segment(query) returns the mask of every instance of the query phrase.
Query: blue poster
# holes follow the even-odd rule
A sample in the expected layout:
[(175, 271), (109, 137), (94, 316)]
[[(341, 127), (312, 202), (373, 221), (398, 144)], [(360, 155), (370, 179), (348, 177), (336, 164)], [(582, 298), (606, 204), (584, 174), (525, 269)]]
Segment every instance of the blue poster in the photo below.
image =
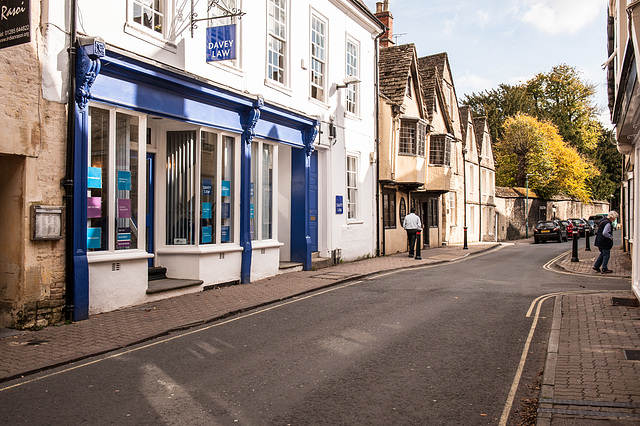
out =
[(101, 248), (101, 228), (87, 228), (87, 249), (97, 249)]
[(211, 243), (212, 241), (212, 227), (210, 226), (204, 226), (206, 227), (202, 227), (202, 239), (201, 243), (206, 244)]
[(89, 167), (88, 170), (88, 176), (87, 187), (90, 188), (102, 188), (102, 182), (101, 175), (102, 169), (97, 167)]
[(250, 218), (254, 218), (254, 204), (250, 204)]
[(236, 59), (236, 27), (235, 23), (230, 25), (211, 27), (206, 29), (206, 61), (209, 62), (225, 60), (231, 60)]
[(203, 202), (202, 205), (202, 218), (205, 219), (212, 219), (212, 203), (207, 202)]
[(221, 217), (224, 218), (230, 218), (230, 203), (222, 203), (221, 208)]
[(210, 179), (206, 179), (206, 178), (202, 180), (202, 194), (205, 195), (212, 195), (212, 180)]
[(221, 242), (229, 242), (230, 240), (230, 227), (228, 226), (221, 226)]
[(118, 190), (131, 190), (131, 172), (129, 171), (123, 171), (119, 170), (117, 173), (118, 181)]
[(230, 196), (231, 194), (230, 187), (231, 189), (230, 181), (226, 181), (224, 179), (221, 183), (221, 196), (225, 197), (226, 196)]
[(336, 195), (336, 214), (343, 214), (343, 196)]
[(250, 185), (250, 197), (253, 197), (255, 193), (254, 191), (255, 185), (253, 182)]

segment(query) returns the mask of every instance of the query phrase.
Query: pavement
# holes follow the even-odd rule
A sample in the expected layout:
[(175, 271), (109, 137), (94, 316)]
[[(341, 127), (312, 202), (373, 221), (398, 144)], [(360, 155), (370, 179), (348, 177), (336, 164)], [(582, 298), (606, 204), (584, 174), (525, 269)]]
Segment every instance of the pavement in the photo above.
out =
[[(452, 262), (499, 247), (501, 243), (472, 243), (465, 249), (457, 245), (422, 250), (422, 260), (411, 259), (405, 253), (344, 263), (318, 270), (290, 272), (244, 285), (227, 286), (91, 316), (88, 320), (30, 331), (0, 329), (0, 383), (133, 345), (177, 331), (216, 321), (235, 314), (299, 296), (320, 289), (390, 271)], [(540, 393), (536, 424), (540, 426), (607, 425), (640, 425), (640, 309), (630, 287), (624, 291), (591, 291), (562, 293), (556, 296), (547, 357)], [(570, 250), (555, 260), (553, 266), (558, 272), (584, 275), (585, 279), (605, 277), (628, 278), (631, 274), (631, 263), (628, 255), (618, 247), (612, 248), (609, 266), (615, 273), (604, 276), (590, 269), (599, 253), (595, 246), (588, 252), (583, 246), (578, 249), (578, 262), (572, 261), (573, 256)], [(526, 239), (515, 243), (530, 243)]]

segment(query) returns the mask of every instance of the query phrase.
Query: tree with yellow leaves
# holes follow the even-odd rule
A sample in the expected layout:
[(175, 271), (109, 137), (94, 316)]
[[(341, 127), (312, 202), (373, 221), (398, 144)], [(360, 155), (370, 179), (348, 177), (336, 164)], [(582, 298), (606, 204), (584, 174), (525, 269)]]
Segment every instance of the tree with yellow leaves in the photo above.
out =
[(505, 120), (503, 138), (496, 143), (496, 174), (498, 178), (497, 184), (503, 186), (524, 186), (528, 175), (529, 187), (539, 195), (545, 197), (561, 194), (565, 194), (583, 201), (588, 201), (591, 195), (591, 191), (588, 185), (588, 179), (600, 173), (597, 169), (580, 155), (576, 149), (568, 145), (561, 137), (556, 126), (549, 122), (541, 121), (525, 114), (518, 114)]

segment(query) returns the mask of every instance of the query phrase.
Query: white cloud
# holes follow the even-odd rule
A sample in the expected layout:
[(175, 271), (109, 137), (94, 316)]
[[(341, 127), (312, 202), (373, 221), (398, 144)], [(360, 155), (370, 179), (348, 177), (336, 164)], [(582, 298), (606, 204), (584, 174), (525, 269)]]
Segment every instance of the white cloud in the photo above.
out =
[(483, 28), (489, 23), (490, 19), (490, 14), (482, 10), (479, 10), (476, 12), (479, 26)]
[(605, 7), (605, 3), (601, 0), (529, 0), (526, 11), (521, 18), (524, 22), (531, 24), (539, 30), (554, 35), (562, 33), (574, 34), (592, 22), (598, 15), (601, 8)]
[(456, 88), (456, 93), (460, 99), (466, 94), (470, 94), (473, 92), (477, 93), (482, 91), (492, 89), (493, 83), (491, 80), (475, 74), (471, 74), (467, 69), (465, 74), (457, 78), (455, 82)]

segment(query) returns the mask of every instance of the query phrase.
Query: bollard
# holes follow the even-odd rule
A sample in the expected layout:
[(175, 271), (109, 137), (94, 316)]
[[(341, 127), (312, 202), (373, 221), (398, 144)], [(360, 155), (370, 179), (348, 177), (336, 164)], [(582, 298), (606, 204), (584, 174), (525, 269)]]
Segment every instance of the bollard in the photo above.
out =
[(587, 229), (585, 229), (585, 233), (586, 245), (585, 251), (591, 251), (590, 242), (590, 231)]
[(572, 255), (571, 262), (579, 262), (578, 255), (578, 232), (576, 231), (574, 232), (573, 233), (573, 240)]
[(465, 226), (463, 227), (464, 235), (464, 243), (463, 248), (464, 250), (468, 250), (468, 241), (467, 230), (467, 226)]
[(416, 241), (415, 256), (415, 260), (421, 260), (421, 244), (422, 246), (421, 239), (421, 230), (418, 230), (416, 233)]

